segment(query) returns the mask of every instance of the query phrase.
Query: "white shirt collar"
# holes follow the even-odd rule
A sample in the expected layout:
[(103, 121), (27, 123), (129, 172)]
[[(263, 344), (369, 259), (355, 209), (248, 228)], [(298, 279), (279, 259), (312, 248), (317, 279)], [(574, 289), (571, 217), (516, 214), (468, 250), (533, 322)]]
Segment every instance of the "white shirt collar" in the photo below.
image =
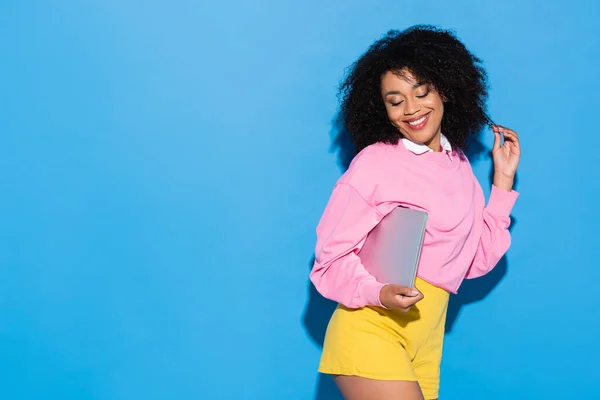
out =
[[(416, 143), (405, 138), (401, 138), (403, 143), (408, 150), (418, 155), (434, 151), (426, 145)], [(452, 148), (450, 143), (446, 137), (441, 133), (440, 142), (443, 151), (447, 152), (451, 156), (452, 152)]]

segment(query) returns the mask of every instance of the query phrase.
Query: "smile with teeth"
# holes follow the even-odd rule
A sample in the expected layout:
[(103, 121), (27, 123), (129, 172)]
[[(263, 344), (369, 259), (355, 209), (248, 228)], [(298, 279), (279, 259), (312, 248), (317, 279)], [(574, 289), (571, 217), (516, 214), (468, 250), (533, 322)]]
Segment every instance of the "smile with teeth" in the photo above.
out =
[(407, 121), (405, 122), (412, 128), (416, 128), (418, 129), (424, 127), (428, 119), (429, 115), (429, 113), (425, 115), (424, 115), (420, 118)]
[(409, 121), (408, 123), (413, 126), (418, 125), (425, 120), (426, 116), (424, 116), (422, 117), (417, 120), (413, 121)]

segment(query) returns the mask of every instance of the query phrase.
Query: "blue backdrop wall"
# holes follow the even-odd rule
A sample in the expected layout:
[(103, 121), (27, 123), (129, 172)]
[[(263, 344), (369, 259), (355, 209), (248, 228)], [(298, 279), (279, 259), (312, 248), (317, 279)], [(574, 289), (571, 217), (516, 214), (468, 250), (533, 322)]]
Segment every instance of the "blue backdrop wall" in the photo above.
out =
[[(336, 87), (346, 68), (371, 43), (387, 30), (425, 22), (452, 29), (485, 61), (491, 84), (490, 112), (497, 121), (520, 132), (523, 150), (511, 251), (491, 275), (468, 283), (452, 301), (442, 371), (442, 399), (594, 398), (600, 388), (598, 294), (599, 162), (597, 124), (600, 3), (592, 1), (492, 2), (434, 0), (423, 3), (392, 1), (138, 1), (1, 1), (0, 6), (0, 397), (4, 399), (338, 399), (333, 384), (316, 373), (322, 338), (332, 304), (320, 298), (309, 285), (308, 276), (315, 237), (314, 230), (333, 185), (343, 171), (343, 152), (335, 143)], [(491, 162), (486, 156), (475, 160), (475, 169), (487, 195)], [(484, 143), (490, 148), (493, 135), (483, 132)]]

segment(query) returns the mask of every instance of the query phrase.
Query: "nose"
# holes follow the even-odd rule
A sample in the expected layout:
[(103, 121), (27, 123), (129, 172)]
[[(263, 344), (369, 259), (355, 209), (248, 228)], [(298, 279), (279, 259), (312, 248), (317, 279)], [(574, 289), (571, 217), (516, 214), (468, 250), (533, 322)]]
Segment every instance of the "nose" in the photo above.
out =
[(412, 115), (420, 111), (420, 107), (416, 100), (415, 99), (407, 98), (405, 102), (404, 114), (407, 115)]

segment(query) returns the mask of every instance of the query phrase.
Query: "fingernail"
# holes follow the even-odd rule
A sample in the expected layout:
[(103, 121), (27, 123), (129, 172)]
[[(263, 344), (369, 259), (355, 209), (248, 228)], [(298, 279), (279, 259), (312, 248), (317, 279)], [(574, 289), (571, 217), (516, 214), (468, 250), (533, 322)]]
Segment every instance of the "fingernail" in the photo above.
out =
[(419, 292), (417, 290), (413, 289), (411, 291), (411, 295), (414, 296), (418, 295)]

